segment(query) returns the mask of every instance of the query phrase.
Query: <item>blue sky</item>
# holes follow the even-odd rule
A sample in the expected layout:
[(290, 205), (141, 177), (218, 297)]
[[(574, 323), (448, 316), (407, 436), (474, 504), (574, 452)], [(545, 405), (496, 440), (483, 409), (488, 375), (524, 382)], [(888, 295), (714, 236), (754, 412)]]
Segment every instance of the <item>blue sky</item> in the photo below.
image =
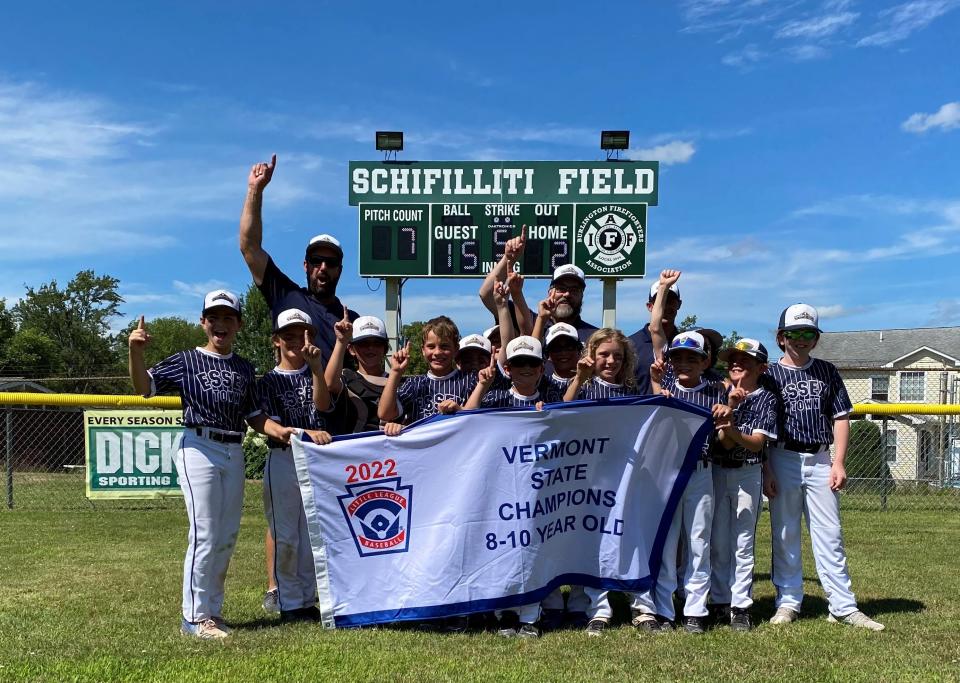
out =
[[(13, 303), (27, 284), (66, 280), (85, 267), (120, 278), (126, 316), (197, 315), (201, 293), (218, 285), (244, 291), (250, 279), (237, 247), (237, 227), (249, 166), (276, 151), (280, 164), (265, 199), (265, 247), (293, 278), (301, 281), (303, 245), (312, 234), (331, 231), (343, 240), (349, 260), (338, 292), (351, 309), (382, 316), (383, 289), (356, 276), (357, 209), (347, 205), (347, 161), (381, 158), (372, 145), (376, 129), (404, 130), (407, 159), (596, 160), (600, 129), (631, 129), (631, 158), (661, 161), (660, 205), (650, 209), (647, 273), (680, 267), (685, 313), (696, 313), (703, 324), (769, 340), (781, 308), (800, 299), (818, 306), (827, 330), (960, 324), (960, 172), (960, 57), (960, 0), (684, 0), (675, 2), (297, 3), (156, 3), (20, 3), (4, 9), (0, 72), (0, 295)], [(411, 281), (404, 289), (405, 321), (449, 313), (467, 333), (489, 324), (475, 294), (479, 281)], [(647, 280), (620, 283), (618, 323), (629, 333), (644, 323)], [(589, 286), (583, 317), (600, 323), (600, 284)], [(534, 300), (546, 285), (534, 279), (526, 287)]]

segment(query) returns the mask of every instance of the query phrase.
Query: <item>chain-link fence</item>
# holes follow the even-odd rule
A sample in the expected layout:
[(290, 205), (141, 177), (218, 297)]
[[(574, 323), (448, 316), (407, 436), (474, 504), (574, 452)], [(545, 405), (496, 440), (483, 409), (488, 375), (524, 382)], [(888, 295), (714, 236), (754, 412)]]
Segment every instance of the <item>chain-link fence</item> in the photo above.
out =
[[(852, 422), (846, 465), (849, 480), (841, 499), (843, 508), (878, 510), (932, 509), (960, 510), (960, 407), (943, 405), (911, 408), (907, 413), (894, 404), (859, 403)], [(0, 446), (3, 456), (5, 491), (4, 508), (62, 510), (109, 507), (157, 508), (183, 505), (178, 497), (143, 500), (90, 501), (86, 494), (87, 479), (83, 407), (0, 405)], [(258, 477), (267, 448), (260, 441), (249, 438), (245, 445), (250, 482), (244, 505), (256, 507), (261, 504)], [(921, 414), (926, 409), (944, 414)]]

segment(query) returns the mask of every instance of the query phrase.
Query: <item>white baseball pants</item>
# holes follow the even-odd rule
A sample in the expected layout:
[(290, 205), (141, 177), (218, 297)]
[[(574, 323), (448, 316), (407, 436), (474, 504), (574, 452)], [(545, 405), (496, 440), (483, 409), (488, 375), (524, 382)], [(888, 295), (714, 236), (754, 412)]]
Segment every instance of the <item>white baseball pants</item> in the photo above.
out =
[(501, 618), (505, 612), (514, 612), (518, 617), (521, 624), (534, 624), (540, 619), (540, 603), (533, 603), (505, 610), (495, 610), (496, 618)]
[(641, 612), (659, 615), (672, 621), (676, 618), (672, 597), (678, 586), (677, 557), (678, 545), (682, 536), (684, 544), (683, 583), (685, 597), (684, 616), (707, 616), (707, 600), (710, 589), (710, 548), (713, 517), (713, 480), (709, 467), (698, 464), (689, 481), (675, 513), (664, 545), (655, 594), (649, 591), (633, 594), (632, 608)]
[(732, 468), (713, 466), (714, 500), (714, 515), (710, 546), (712, 571), (710, 594), (711, 602), (717, 604), (729, 604), (733, 607), (745, 609), (753, 605), (752, 594), (756, 529), (760, 508), (762, 485), (761, 464)]
[(771, 448), (769, 458), (778, 485), (778, 494), (770, 500), (770, 505), (773, 552), (772, 580), (777, 590), (776, 607), (789, 607), (799, 612), (803, 597), (803, 583), (801, 553), (801, 514), (805, 517), (810, 536), (817, 573), (828, 600), (830, 612), (837, 617), (847, 616), (858, 608), (852, 591), (840, 523), (838, 494), (829, 488), (831, 458), (827, 448), (816, 454), (803, 454), (779, 448)]
[(281, 611), (289, 611), (314, 606), (317, 602), (317, 584), (312, 550), (292, 450), (288, 449), (271, 449), (264, 471), (263, 494), (265, 515), (275, 543), (274, 565)]
[(244, 489), (244, 459), (242, 445), (221, 443), (199, 436), (191, 429), (186, 429), (175, 460), (189, 521), (188, 544), (184, 565), (182, 614), (185, 620), (195, 623), (211, 617), (222, 617), (225, 577), (231, 557), (235, 548), (241, 520)]

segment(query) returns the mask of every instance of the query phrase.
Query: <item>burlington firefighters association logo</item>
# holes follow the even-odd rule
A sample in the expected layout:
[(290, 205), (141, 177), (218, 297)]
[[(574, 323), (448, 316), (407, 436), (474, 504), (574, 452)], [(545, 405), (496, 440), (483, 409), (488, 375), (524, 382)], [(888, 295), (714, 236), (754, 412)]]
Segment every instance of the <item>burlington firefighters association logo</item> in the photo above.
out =
[(578, 226), (577, 238), (586, 248), (589, 256), (586, 264), (599, 273), (616, 273), (628, 269), (631, 264), (631, 254), (636, 246), (644, 241), (644, 227), (640, 218), (625, 207), (613, 205), (597, 207), (585, 216)]
[(412, 486), (400, 486), (402, 480), (398, 477), (346, 486), (347, 495), (337, 496), (361, 557), (408, 551), (409, 543), (409, 527), (411, 507)]

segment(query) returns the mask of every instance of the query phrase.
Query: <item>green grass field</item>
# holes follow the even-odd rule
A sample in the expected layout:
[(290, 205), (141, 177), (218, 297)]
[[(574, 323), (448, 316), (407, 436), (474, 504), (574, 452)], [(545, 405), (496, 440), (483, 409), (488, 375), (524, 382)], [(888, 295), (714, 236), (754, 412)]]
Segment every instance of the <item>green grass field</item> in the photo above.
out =
[[(0, 569), (5, 587), (0, 594), (0, 681), (137, 681), (400, 680), (623, 681), (644, 680), (960, 680), (960, 516), (955, 512), (846, 513), (844, 519), (855, 587), (862, 609), (888, 625), (884, 633), (865, 632), (826, 623), (826, 605), (810, 561), (806, 565), (808, 595), (802, 621), (786, 628), (763, 625), (750, 634), (736, 634), (719, 627), (698, 638), (681, 633), (641, 636), (624, 624), (596, 640), (577, 632), (551, 633), (534, 642), (502, 639), (493, 634), (445, 635), (383, 629), (329, 631), (310, 625), (280, 626), (262, 612), (264, 520), (256, 509), (247, 509), (238, 549), (228, 577), (225, 616), (236, 632), (227, 643), (195, 641), (178, 635), (180, 576), (186, 534), (185, 515), (180, 509), (110, 510), (66, 512), (16, 511), (0, 513)], [(769, 567), (768, 517), (761, 524), (755, 616), (767, 619), (773, 611)]]

